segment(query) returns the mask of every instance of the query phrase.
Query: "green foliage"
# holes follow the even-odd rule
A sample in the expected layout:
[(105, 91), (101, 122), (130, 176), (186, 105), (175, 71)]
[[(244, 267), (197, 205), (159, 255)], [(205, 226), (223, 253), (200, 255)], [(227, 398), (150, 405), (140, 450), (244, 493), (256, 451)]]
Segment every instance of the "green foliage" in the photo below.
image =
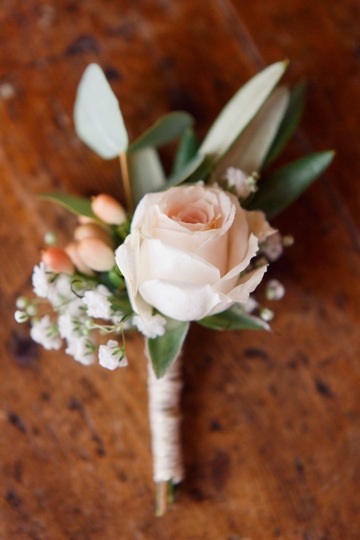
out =
[(273, 218), (287, 207), (299, 197), (311, 184), (316, 179), (321, 175), (331, 162), (334, 156), (334, 151), (326, 151), (322, 152), (310, 154), (291, 163), (282, 168), (263, 180), (258, 191), (249, 205), (248, 209), (258, 209), (263, 210), (269, 219)]
[(42, 199), (50, 201), (58, 204), (62, 206), (71, 212), (77, 215), (85, 216), (93, 219), (97, 219), (91, 208), (91, 200), (81, 197), (76, 196), (72, 196), (56, 193), (44, 193), (39, 196), (41, 200)]
[(185, 131), (193, 125), (194, 121), (192, 116), (186, 112), (178, 111), (164, 115), (157, 121), (137, 139), (129, 145), (128, 152), (131, 153), (136, 152), (147, 147), (160, 147), (173, 141), (181, 137)]
[(138, 151), (128, 154), (129, 173), (130, 173), (132, 197), (135, 205), (139, 202), (142, 197), (147, 193), (161, 190), (165, 184), (165, 176), (159, 156), (155, 148), (150, 147), (146, 147)]
[(306, 83), (302, 81), (295, 86), (290, 95), (288, 106), (275, 138), (271, 146), (264, 162), (264, 166), (266, 166), (273, 162), (281, 153), (285, 145), (294, 133), (298, 126), (302, 117), (306, 101), (307, 87)]
[(179, 143), (177, 151), (174, 160), (172, 171), (171, 175), (175, 175), (181, 171), (195, 156), (197, 152), (198, 148), (198, 143), (197, 138), (193, 129), (189, 127), (184, 132)]
[(167, 319), (166, 330), (165, 334), (152, 339), (147, 339), (148, 348), (154, 371), (157, 378), (161, 378), (169, 367), (173, 361), (175, 361), (180, 353), (189, 328), (189, 323), (187, 322), (176, 321), (172, 319)]
[(259, 330), (269, 329), (269, 325), (259, 318), (245, 314), (239, 307), (235, 305), (228, 310), (205, 318), (201, 320), (197, 321), (197, 323), (205, 327), (215, 330), (240, 330), (244, 329)]
[(278, 62), (269, 66), (254, 77), (243, 86), (240, 89), (226, 105), (215, 120), (200, 147), (199, 152), (205, 155), (211, 156), (216, 163), (228, 150), (253, 118), (267, 99), (283, 74), (287, 67), (287, 62)]
[(109, 84), (102, 70), (99, 65), (93, 63), (88, 66), (85, 71), (79, 84), (74, 109), (74, 120), (76, 133), (83, 142), (104, 159), (111, 159), (116, 157), (121, 153), (125, 152), (128, 146), (128, 136), (118, 101)]

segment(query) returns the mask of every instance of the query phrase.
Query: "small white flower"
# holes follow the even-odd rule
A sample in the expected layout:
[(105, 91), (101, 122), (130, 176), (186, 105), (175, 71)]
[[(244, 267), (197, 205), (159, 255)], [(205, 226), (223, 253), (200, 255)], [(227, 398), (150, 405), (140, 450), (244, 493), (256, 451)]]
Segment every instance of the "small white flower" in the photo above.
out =
[(250, 314), (256, 310), (259, 305), (257, 301), (251, 296), (250, 296), (246, 303), (245, 302), (242, 306), (245, 312), (245, 313)]
[(240, 199), (247, 199), (252, 192), (256, 191), (256, 180), (255, 176), (249, 175), (242, 170), (234, 167), (230, 167), (226, 170), (225, 177), (226, 183), (229, 188), (234, 188), (237, 195)]
[(99, 358), (99, 362), (101, 366), (110, 370), (114, 370), (119, 367), (126, 367), (128, 364), (128, 362), (123, 350), (119, 345), (117, 341), (113, 340), (109, 340), (106, 345), (100, 345), (98, 354)]
[(67, 348), (65, 349), (65, 353), (71, 355), (75, 360), (84, 365), (89, 365), (93, 363), (95, 359), (95, 350), (96, 348), (94, 342), (87, 336), (73, 336), (67, 340)]
[(134, 315), (132, 322), (143, 335), (149, 338), (154, 338), (158, 336), (162, 336), (165, 332), (166, 319), (160, 315), (157, 314), (149, 318), (144, 318), (138, 315)]
[(55, 274), (49, 271), (43, 262), (40, 262), (39, 265), (34, 267), (32, 278), (33, 289), (35, 293), (38, 297), (44, 298), (48, 298), (54, 290), (54, 283)]
[(58, 330), (57, 325), (53, 323), (48, 315), (46, 315), (39, 320), (34, 322), (30, 331), (31, 338), (36, 342), (42, 345), (47, 350), (53, 349), (57, 350), (61, 348), (62, 342)]
[(83, 298), (83, 302), (87, 307), (87, 315), (90, 317), (106, 319), (111, 319), (112, 315), (111, 304), (110, 300), (107, 298), (112, 295), (109, 290), (103, 285), (99, 285), (95, 291), (86, 291)]
[(18, 310), (14, 312), (14, 317), (17, 323), (23, 323), (29, 320), (28, 314), (23, 311), (19, 310)]
[(281, 236), (278, 232), (268, 237), (265, 241), (260, 244), (260, 253), (264, 254), (268, 259), (272, 262), (278, 259), (282, 255), (283, 251), (283, 245)]
[(283, 298), (285, 294), (285, 288), (278, 280), (275, 279), (271, 280), (267, 283), (266, 292), (266, 298), (269, 300), (279, 300)]

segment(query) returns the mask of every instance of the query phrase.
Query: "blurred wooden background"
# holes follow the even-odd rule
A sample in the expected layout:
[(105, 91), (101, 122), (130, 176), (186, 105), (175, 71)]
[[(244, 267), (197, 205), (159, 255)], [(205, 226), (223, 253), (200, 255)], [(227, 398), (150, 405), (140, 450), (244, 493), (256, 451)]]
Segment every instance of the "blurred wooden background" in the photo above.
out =
[[(360, 12), (359, 0), (252, 0), (215, 0), (207, 2), (186, 0), (89, 0), (29, 1), (2, 0), (0, 10), (0, 285), (1, 289), (0, 438), (0, 540), (169, 540), (347, 540), (360, 538), (360, 472), (359, 243)], [(133, 138), (161, 114), (184, 108), (195, 116), (200, 137), (228, 98), (250, 76), (269, 63), (285, 58), (292, 60), (286, 79), (290, 85), (301, 78), (309, 79), (309, 100), (302, 128), (286, 153), (288, 159), (306, 152), (334, 148), (338, 154), (328, 173), (274, 223), (282, 232), (295, 235), (296, 243), (270, 272), (287, 286), (287, 296), (276, 308), (273, 333), (212, 333), (198, 327), (192, 329), (186, 348), (183, 436), (187, 478), (177, 496), (177, 502), (163, 519), (154, 518), (145, 367), (140, 336), (129, 339), (129, 368), (112, 374), (97, 366), (85, 368), (62, 353), (45, 353), (29, 343), (27, 331), (12, 320), (16, 296), (30, 291), (30, 276), (47, 230), (57, 230), (64, 242), (74, 224), (64, 211), (37, 200), (35, 194), (52, 189), (87, 195), (102, 191), (120, 195), (118, 163), (102, 161), (76, 139), (71, 116), (77, 84), (86, 65), (94, 60), (103, 66), (120, 101), (130, 134)]]

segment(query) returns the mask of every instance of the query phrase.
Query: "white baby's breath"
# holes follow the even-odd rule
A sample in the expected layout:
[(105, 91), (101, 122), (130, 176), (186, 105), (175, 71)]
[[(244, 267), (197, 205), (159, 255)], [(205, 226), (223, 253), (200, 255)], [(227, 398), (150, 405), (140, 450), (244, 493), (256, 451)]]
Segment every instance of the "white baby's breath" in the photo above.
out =
[(94, 318), (111, 319), (112, 314), (111, 307), (111, 303), (108, 297), (111, 296), (110, 291), (103, 285), (98, 285), (95, 291), (86, 291), (83, 298), (83, 302), (87, 307), (87, 315)]
[(40, 262), (39, 265), (35, 266), (33, 270), (32, 281), (34, 291), (37, 296), (41, 298), (48, 298), (54, 289), (54, 284), (55, 275), (49, 270), (47, 268), (43, 262)]
[(101, 366), (110, 370), (114, 370), (120, 367), (125, 367), (129, 364), (125, 355), (122, 347), (120, 347), (118, 342), (114, 340), (109, 340), (106, 345), (100, 345), (98, 353), (99, 361)]
[(49, 315), (46, 315), (37, 321), (33, 321), (31, 330), (30, 331), (31, 338), (36, 342), (43, 346), (45, 349), (50, 350), (52, 349), (59, 350), (62, 344), (62, 341), (59, 335), (58, 328), (56, 324), (50, 319)]
[(72, 355), (75, 360), (84, 365), (89, 365), (93, 363), (95, 359), (95, 353), (96, 347), (92, 339), (88, 336), (73, 336), (67, 340), (67, 347), (65, 350), (66, 354)]
[(165, 331), (166, 319), (158, 314), (148, 318), (144, 318), (138, 315), (135, 315), (132, 320), (133, 323), (141, 333), (145, 336), (149, 338), (153, 338), (164, 335)]

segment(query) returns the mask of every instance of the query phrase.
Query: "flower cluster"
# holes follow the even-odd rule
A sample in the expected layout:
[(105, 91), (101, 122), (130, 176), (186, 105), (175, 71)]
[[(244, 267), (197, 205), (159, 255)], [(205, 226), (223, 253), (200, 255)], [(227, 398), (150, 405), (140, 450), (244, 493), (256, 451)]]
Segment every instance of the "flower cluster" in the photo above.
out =
[[(130, 144), (119, 104), (100, 67), (93, 63), (87, 68), (80, 82), (75, 103), (75, 126), (78, 136), (101, 157), (111, 159), (119, 156), (127, 210), (110, 195), (100, 194), (91, 200), (67, 195), (45, 194), (45, 198), (60, 204), (79, 216), (72, 240), (64, 247), (57, 246), (54, 235), (47, 234), (48, 248), (43, 251), (41, 261), (33, 273), (34, 300), (18, 299), (15, 317), (18, 322), (31, 322), (31, 337), (47, 349), (58, 349), (65, 343), (65, 352), (84, 364), (91, 364), (98, 356), (101, 366), (111, 369), (127, 365), (124, 333), (136, 329), (145, 336), (155, 374), (160, 378), (177, 358), (191, 321), (213, 329), (267, 329), (274, 312), (254, 298), (253, 293), (262, 280), (269, 264), (282, 255), (283, 247), (292, 243), (292, 239), (282, 235), (267, 222), (292, 203), (329, 164), (333, 155), (330, 151), (311, 154), (274, 172), (268, 168), (279, 154), (300, 120), (304, 99), (304, 88), (300, 85), (292, 91), (277, 85), (286, 68), (286, 62), (277, 62), (258, 74), (239, 90), (217, 117), (201, 144), (197, 140), (191, 115), (184, 112), (174, 112), (164, 116)], [(157, 147), (179, 140), (171, 174), (166, 176)], [(270, 280), (265, 290), (265, 300), (279, 300), (284, 294), (283, 286), (277, 280)]]
[[(234, 195), (216, 186), (206, 187), (202, 181), (190, 186), (175, 187), (162, 193), (148, 194), (139, 204), (132, 220), (130, 232), (125, 211), (115, 199), (105, 194), (98, 195), (90, 202), (94, 218), (80, 216), (73, 238), (64, 248), (52, 245), (43, 251), (41, 262), (34, 268), (32, 280), (35, 299), (18, 298), (15, 317), (18, 322), (31, 322), (31, 338), (46, 349), (59, 349), (65, 344), (65, 352), (84, 365), (92, 364), (98, 358), (101, 366), (112, 370), (127, 365), (124, 332), (136, 329), (148, 338), (154, 339), (166, 333), (167, 320), (200, 321), (239, 303), (243, 317), (259, 309), (263, 320), (253, 317), (253, 321), (265, 327), (270, 311), (261, 307), (250, 294), (262, 279), (268, 262), (281, 254), (283, 242), (280, 235), (269, 226), (263, 213), (243, 211)], [(283, 289), (272, 281), (269, 285), (272, 292), (266, 296), (270, 300), (282, 298)], [(275, 250), (266, 256), (270, 245), (277, 246)], [(46, 235), (53, 245), (55, 239), (53, 235)]]

